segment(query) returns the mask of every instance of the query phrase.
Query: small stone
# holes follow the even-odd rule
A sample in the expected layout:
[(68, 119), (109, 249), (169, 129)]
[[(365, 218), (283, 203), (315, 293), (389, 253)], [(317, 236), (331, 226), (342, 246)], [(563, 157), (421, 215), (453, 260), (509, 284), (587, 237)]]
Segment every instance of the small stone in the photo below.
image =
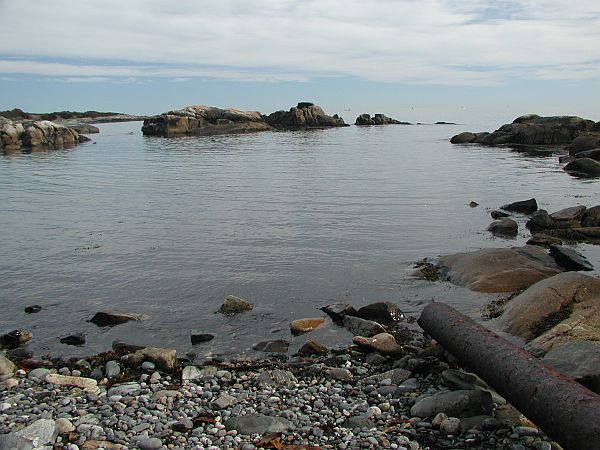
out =
[(456, 435), (460, 433), (461, 427), (461, 423), (460, 419), (454, 417), (450, 417), (441, 422), (440, 427), (440, 432), (444, 434), (452, 435)]
[(143, 438), (145, 439), (140, 439), (137, 444), (140, 450), (158, 450), (163, 444), (161, 440), (157, 438)]
[(85, 334), (83, 333), (75, 333), (77, 334), (73, 334), (60, 338), (59, 337), (60, 342), (64, 344), (78, 346), (84, 345), (86, 341)]
[(355, 336), (353, 340), (354, 343), (362, 347), (367, 348), (385, 355), (398, 355), (404, 353), (403, 347), (397, 343), (393, 335), (386, 333), (380, 333), (371, 337)]
[(246, 415), (233, 417), (224, 422), (225, 430), (237, 430), (239, 434), (248, 435), (254, 434), (275, 433), (283, 432), (293, 427), (293, 423), (288, 420), (281, 417), (273, 417), (260, 414), (248, 414)]
[(54, 420), (46, 419), (39, 419), (29, 425), (25, 428), (14, 433), (15, 435), (26, 439), (30, 441), (34, 447), (40, 447), (49, 443), (55, 439), (56, 435), (56, 426)]
[(190, 337), (192, 345), (208, 342), (214, 339), (214, 335), (197, 331), (191, 331), (190, 333)]
[(105, 368), (105, 373), (107, 378), (114, 378), (118, 376), (120, 374), (121, 370), (120, 366), (117, 361), (111, 360), (106, 363)]
[(198, 367), (191, 365), (190, 366), (186, 366), (182, 371), (182, 381), (188, 381), (193, 380), (201, 376), (203, 374), (202, 373)]
[(31, 305), (33, 306), (29, 306), (24, 309), (24, 312), (28, 314), (31, 314), (40, 312), (42, 309), (43, 308), (39, 305)]
[(68, 433), (74, 431), (76, 427), (73, 424), (69, 419), (64, 418), (60, 418), (55, 421), (55, 424), (59, 434), (63, 434)]
[(90, 320), (90, 322), (102, 327), (107, 326), (112, 326), (125, 323), (131, 321), (139, 321), (144, 320), (148, 318), (146, 315), (129, 313), (109, 312), (104, 311), (96, 313)]
[(290, 330), (292, 334), (297, 335), (310, 332), (324, 325), (325, 323), (325, 319), (321, 317), (315, 318), (307, 318), (295, 320), (290, 324)]
[(251, 310), (253, 309), (253, 304), (241, 298), (231, 295), (226, 298), (221, 306), (217, 312), (226, 315), (232, 315)]
[(14, 363), (4, 356), (5, 355), (0, 354), (0, 376), (8, 375), (13, 374), (16, 368)]
[(226, 393), (222, 393), (218, 398), (212, 401), (210, 405), (212, 409), (216, 409), (218, 410), (227, 408), (238, 402), (238, 399)]
[(343, 368), (332, 368), (328, 371), (332, 378), (333, 378), (340, 381), (350, 381), (354, 378), (353, 377), (352, 373), (347, 369)]
[(305, 356), (318, 355), (323, 355), (328, 353), (329, 349), (315, 340), (307, 340), (299, 349), (297, 354)]
[(444, 421), (449, 418), (448, 417), (446, 414), (442, 413), (438, 413), (433, 419), (432, 421), (432, 425), (435, 427), (439, 427), (443, 421)]
[(142, 370), (146, 371), (147, 372), (154, 371), (156, 367), (156, 366), (153, 362), (149, 361), (144, 361), (141, 366)]
[(36, 379), (42, 381), (44, 381), (46, 376), (50, 374), (50, 370), (46, 368), (37, 368), (32, 370), (28, 373), (27, 378), (30, 380)]

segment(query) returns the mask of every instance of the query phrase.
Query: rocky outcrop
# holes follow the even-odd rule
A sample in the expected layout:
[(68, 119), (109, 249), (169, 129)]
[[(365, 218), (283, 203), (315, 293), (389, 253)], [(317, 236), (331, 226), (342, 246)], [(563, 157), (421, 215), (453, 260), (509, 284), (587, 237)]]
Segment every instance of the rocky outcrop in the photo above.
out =
[(321, 107), (308, 102), (299, 102), (296, 107), (292, 107), (289, 111), (278, 111), (271, 114), (265, 118), (266, 123), (272, 127), (278, 129), (304, 129), (315, 128), (338, 127), (347, 126), (342, 118), (335, 114), (332, 116), (327, 115)]
[(575, 116), (559, 116), (543, 117), (536, 115), (526, 115), (515, 119), (512, 123), (504, 125), (492, 133), (462, 133), (453, 137), (450, 142), (455, 143), (474, 143), (493, 146), (506, 145), (558, 145), (567, 146), (580, 136), (600, 130), (600, 124), (592, 121)]
[(49, 150), (72, 147), (89, 139), (84, 136), (80, 135), (78, 131), (66, 127), (49, 121), (23, 121), (19, 122), (10, 120), (0, 117), (0, 151), (9, 152), (27, 150)]
[(551, 214), (544, 210), (539, 210), (532, 214), (526, 225), (532, 234), (542, 234), (548, 237), (552, 237), (572, 241), (581, 241), (596, 244), (600, 243), (600, 205), (588, 208), (582, 205), (561, 209)]
[(437, 262), (437, 266), (442, 276), (457, 285), (466, 287), (474, 291), (491, 293), (512, 292), (524, 289), (545, 278), (555, 275), (561, 271), (553, 259), (542, 249), (531, 246), (524, 247), (483, 249), (471, 252), (453, 254), (441, 257)]
[(583, 134), (577, 137), (571, 142), (569, 152), (572, 155), (576, 155), (582, 152), (592, 150), (600, 147), (600, 132), (596, 132), (590, 133)]
[(271, 126), (264, 122), (264, 117), (257, 111), (243, 111), (235, 109), (223, 109), (201, 105), (196, 106), (189, 106), (180, 110), (166, 112), (160, 115), (151, 117), (144, 120), (142, 131), (144, 135), (165, 137), (187, 135), (209, 135), (252, 132), (270, 130)]
[(355, 121), (355, 125), (361, 126), (382, 125), (396, 124), (409, 125), (413, 125), (408, 122), (399, 121), (378, 113), (371, 117), (370, 114), (362, 114), (357, 117)]

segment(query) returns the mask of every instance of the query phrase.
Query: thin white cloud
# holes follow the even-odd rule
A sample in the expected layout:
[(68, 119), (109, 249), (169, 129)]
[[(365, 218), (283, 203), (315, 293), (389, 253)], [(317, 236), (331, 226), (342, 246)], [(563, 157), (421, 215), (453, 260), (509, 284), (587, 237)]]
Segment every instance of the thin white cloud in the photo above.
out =
[(2, 0), (0, 4), (0, 16), (7, 18), (0, 29), (0, 74), (22, 73), (68, 77), (168, 77), (172, 79), (202, 77), (254, 81), (304, 81), (316, 76), (349, 76), (372, 80), (417, 83), (491, 85), (503, 82), (508, 76), (563, 80), (597, 78), (600, 66), (600, 1), (582, 0), (565, 6), (564, 0), (502, 0), (491, 2), (480, 0), (382, 0), (375, 2), (356, 0), (257, 0), (224, 0), (219, 2), (142, 0), (46, 0), (40, 3), (29, 0)]

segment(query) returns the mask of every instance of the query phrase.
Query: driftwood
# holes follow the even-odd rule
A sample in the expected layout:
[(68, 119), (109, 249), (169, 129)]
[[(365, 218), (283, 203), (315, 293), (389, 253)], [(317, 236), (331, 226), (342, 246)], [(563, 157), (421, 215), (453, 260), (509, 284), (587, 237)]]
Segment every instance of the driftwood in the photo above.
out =
[(443, 303), (433, 303), (424, 308), (418, 323), (425, 331), (473, 371), (550, 436), (568, 450), (600, 450), (600, 396), (541, 362), (526, 351), (514, 345)]

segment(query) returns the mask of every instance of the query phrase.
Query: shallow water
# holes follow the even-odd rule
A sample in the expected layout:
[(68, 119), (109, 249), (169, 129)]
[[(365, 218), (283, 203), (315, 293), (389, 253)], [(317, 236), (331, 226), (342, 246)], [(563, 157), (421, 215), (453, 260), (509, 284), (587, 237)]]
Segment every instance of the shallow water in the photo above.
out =
[[(0, 333), (23, 327), (35, 333), (29, 348), (39, 354), (85, 355), (109, 349), (114, 339), (200, 353), (251, 353), (250, 346), (263, 339), (287, 338), (297, 347), (309, 336), (291, 337), (287, 328), (291, 319), (321, 315), (319, 307), (337, 300), (360, 306), (376, 300), (392, 300), (413, 316), (430, 300), (445, 301), (476, 318), (480, 305), (491, 298), (443, 283), (431, 283), (410, 278), (412, 263), (425, 257), (484, 247), (522, 245), (529, 236), (520, 217), (522, 233), (514, 240), (494, 238), (484, 231), (491, 220), (488, 212), (507, 202), (536, 197), (540, 206), (551, 211), (578, 204), (592, 206), (599, 203), (600, 181), (575, 179), (563, 172), (556, 155), (530, 155), (502, 149), (449, 145), (448, 137), (467, 129), (485, 129), (477, 126), (393, 126), (175, 139), (142, 137), (139, 123), (103, 124), (92, 142), (70, 150), (0, 156), (0, 216), (2, 257), (0, 261)], [(101, 329), (87, 322), (96, 311), (108, 309), (148, 314), (149, 320)], [(228, 293), (254, 302), (254, 311), (230, 318), (214, 314)], [(350, 334), (332, 325), (310, 335), (332, 346), (350, 343)], [(85, 331), (88, 344), (80, 348), (59, 344), (58, 336)], [(190, 329), (216, 334), (215, 341), (192, 347), (189, 341)], [(600, 250), (582, 244), (576, 248), (600, 268)], [(45, 307), (39, 314), (26, 315), (23, 308), (36, 303)], [(467, 206), (472, 199), (480, 204), (475, 209)]]

